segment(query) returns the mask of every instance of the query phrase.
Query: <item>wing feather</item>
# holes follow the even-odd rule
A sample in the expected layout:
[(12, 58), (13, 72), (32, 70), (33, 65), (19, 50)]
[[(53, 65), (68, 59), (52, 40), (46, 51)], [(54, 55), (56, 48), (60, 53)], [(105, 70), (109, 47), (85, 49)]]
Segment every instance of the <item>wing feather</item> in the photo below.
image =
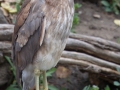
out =
[(41, 5), (42, 5), (40, 1), (41, 0), (35, 0), (36, 2), (34, 3), (28, 2), (28, 4), (23, 4), (26, 5), (22, 7), (24, 7), (20, 12), (18, 15), (16, 24), (14, 29), (13, 40), (13, 61), (15, 65), (17, 70), (16, 69), (17, 75), (17, 80), (20, 85), (20, 83), (21, 73), (24, 68), (33, 62), (33, 59), (36, 53), (39, 49), (41, 44), (42, 44), (44, 38), (45, 30), (45, 17), (41, 9)]

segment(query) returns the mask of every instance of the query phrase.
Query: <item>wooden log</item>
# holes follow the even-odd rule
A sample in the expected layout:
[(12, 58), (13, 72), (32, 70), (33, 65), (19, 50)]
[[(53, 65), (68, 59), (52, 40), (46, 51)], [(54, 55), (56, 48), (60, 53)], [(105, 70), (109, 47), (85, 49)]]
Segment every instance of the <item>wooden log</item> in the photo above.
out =
[(105, 49), (113, 50), (118, 51), (120, 50), (120, 44), (116, 43), (112, 41), (106, 40), (99, 37), (89, 36), (78, 34), (70, 33), (70, 36), (68, 37), (82, 41), (87, 42), (100, 48)]
[[(60, 63), (69, 64), (73, 64), (83, 66), (83, 70), (85, 68), (87, 70), (93, 72), (100, 73), (104, 72), (105, 73), (117, 75), (118, 78), (120, 74), (114, 69), (119, 68), (120, 68), (119, 63), (120, 65), (120, 44), (118, 44), (114, 42), (107, 40), (106, 40), (96, 37), (82, 35), (74, 34), (72, 34), (71, 32), (70, 37), (67, 42), (66, 49), (67, 50), (71, 50), (75, 51), (73, 52), (64, 51), (60, 60)], [(4, 53), (2, 54), (7, 53), (11, 53), (11, 38), (13, 31), (14, 25), (5, 24), (1, 24), (3, 25), (0, 25), (0, 52)], [(77, 51), (79, 52), (74, 52)]]
[(0, 24), (0, 41), (11, 41), (12, 40), (12, 36), (14, 25), (4, 24)]
[(103, 73), (107, 73), (106, 76), (109, 75), (110, 76), (111, 74), (113, 78), (114, 75), (116, 78), (120, 78), (120, 73), (116, 71), (109, 68), (102, 67), (98, 65), (97, 65), (84, 61), (77, 60), (68, 58), (61, 57), (59, 63), (64, 64), (77, 65), (81, 66), (85, 69), (84, 70), (90, 71), (96, 73), (100, 73), (98, 74)]
[(3, 54), (4, 53), (0, 52), (0, 64), (4, 62)]
[[(81, 53), (81, 51), (87, 54), (89, 54), (97, 57), (100, 58), (107, 60), (111, 62), (113, 62), (119, 64), (120, 64), (120, 53), (119, 49), (117, 50), (116, 48), (116, 51), (114, 51), (110, 49), (111, 50), (104, 48), (105, 49), (101, 48), (100, 48), (92, 44), (81, 40), (81, 41), (77, 39), (75, 39), (69, 38), (67, 42), (66, 48), (67, 50), (80, 51)], [(104, 44), (103, 45), (104, 47)]]
[(0, 52), (5, 53), (11, 53), (11, 51), (12, 47), (11, 42), (4, 42), (6, 41), (2, 42), (0, 40)]
[(62, 57), (67, 58), (78, 60), (83, 61), (89, 62), (93, 64), (101, 66), (101, 67), (105, 67), (113, 69), (120, 68), (120, 65), (110, 62), (106, 60), (100, 59), (93, 56), (92, 56), (82, 53), (78, 52), (80, 53), (76, 52), (70, 51), (63, 51), (62, 56)]

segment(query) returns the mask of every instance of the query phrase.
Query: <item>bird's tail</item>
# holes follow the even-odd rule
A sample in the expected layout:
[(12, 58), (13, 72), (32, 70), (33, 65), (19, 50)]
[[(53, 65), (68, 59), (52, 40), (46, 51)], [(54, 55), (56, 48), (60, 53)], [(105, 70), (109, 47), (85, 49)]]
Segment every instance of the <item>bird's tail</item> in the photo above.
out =
[(23, 90), (28, 90), (34, 87), (35, 84), (35, 80), (34, 69), (32, 65), (30, 65), (22, 71), (22, 78), (23, 86)]

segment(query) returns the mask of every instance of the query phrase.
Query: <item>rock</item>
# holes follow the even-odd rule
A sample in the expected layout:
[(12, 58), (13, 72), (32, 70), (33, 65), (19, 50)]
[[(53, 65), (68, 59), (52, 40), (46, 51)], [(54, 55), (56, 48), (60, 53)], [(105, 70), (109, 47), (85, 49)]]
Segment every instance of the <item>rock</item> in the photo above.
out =
[(98, 14), (94, 14), (93, 17), (97, 19), (100, 19), (102, 17)]

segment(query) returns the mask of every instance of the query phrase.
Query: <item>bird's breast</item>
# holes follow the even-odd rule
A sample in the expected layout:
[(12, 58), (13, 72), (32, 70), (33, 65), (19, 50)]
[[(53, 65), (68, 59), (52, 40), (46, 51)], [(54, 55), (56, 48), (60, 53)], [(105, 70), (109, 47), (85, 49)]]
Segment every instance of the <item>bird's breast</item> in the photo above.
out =
[(63, 5), (59, 5), (54, 8), (54, 7), (47, 5), (46, 4), (43, 8), (43, 12), (45, 13), (46, 20), (46, 24), (45, 29), (46, 29), (44, 38), (43, 43), (37, 53), (34, 59), (34, 64), (35, 62), (36, 67), (42, 70), (46, 70), (50, 69), (50, 68), (55, 66), (57, 63), (58, 62), (63, 50), (64, 50), (70, 30), (71, 30), (73, 18), (74, 12), (74, 7), (72, 8), (70, 7), (68, 3), (67, 2), (67, 6), (66, 4), (64, 8)]

